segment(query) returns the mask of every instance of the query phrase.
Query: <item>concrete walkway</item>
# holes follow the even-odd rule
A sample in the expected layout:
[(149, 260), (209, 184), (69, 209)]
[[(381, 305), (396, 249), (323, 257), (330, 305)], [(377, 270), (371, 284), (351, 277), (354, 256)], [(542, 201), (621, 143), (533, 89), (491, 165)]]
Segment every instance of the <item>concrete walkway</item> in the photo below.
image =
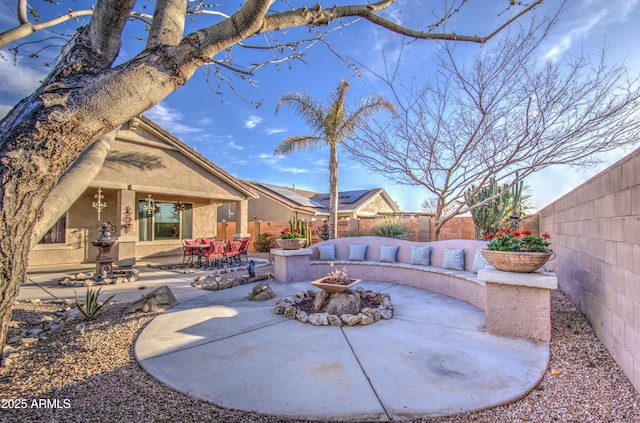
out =
[[(318, 327), (287, 319), (274, 313), (274, 301), (256, 302), (247, 300), (252, 284), (217, 292), (181, 293), (179, 306), (157, 317), (142, 331), (135, 345), (136, 356), (141, 366), (151, 375), (178, 390), (224, 407), (283, 417), (331, 421), (393, 421), (414, 418), (455, 414), (492, 407), (521, 397), (538, 384), (548, 366), (549, 348), (547, 344), (495, 336), (484, 332), (484, 313), (472, 305), (435, 293), (398, 285), (364, 281), (358, 285), (364, 288), (389, 293), (395, 308), (394, 318), (370, 326), (350, 327)], [(280, 298), (312, 287), (308, 283), (280, 284), (271, 280), (270, 285)]]

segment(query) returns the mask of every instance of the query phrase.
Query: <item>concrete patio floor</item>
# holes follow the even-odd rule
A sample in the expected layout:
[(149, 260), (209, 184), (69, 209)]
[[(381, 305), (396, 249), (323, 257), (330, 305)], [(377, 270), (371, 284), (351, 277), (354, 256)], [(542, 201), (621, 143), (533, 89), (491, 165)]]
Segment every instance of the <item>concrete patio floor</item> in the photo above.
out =
[[(158, 316), (142, 331), (135, 345), (135, 353), (140, 365), (152, 376), (178, 390), (223, 407), (282, 417), (330, 421), (389, 421), (456, 414), (493, 407), (520, 398), (537, 385), (547, 368), (549, 360), (549, 344), (492, 335), (484, 331), (484, 313), (472, 305), (440, 294), (395, 284), (363, 281), (359, 285), (366, 289), (389, 293), (395, 308), (393, 319), (368, 326), (348, 327), (318, 327), (287, 319), (274, 313), (274, 301), (256, 302), (246, 299), (254, 284), (218, 291), (199, 290), (190, 286), (194, 279), (209, 272), (183, 274), (140, 265), (141, 279), (133, 283), (103, 286), (103, 296), (117, 294), (113, 301), (132, 301), (162, 285), (169, 286), (180, 302), (178, 306)], [(29, 281), (22, 285), (18, 299), (72, 299), (84, 289), (57, 285), (57, 280), (68, 273), (58, 269), (42, 269), (29, 273)], [(278, 298), (312, 288), (308, 283), (283, 284), (269, 280)]]
[[(549, 344), (492, 335), (484, 331), (484, 313), (472, 305), (435, 293), (394, 284), (364, 281), (359, 284), (364, 288), (390, 294), (395, 308), (394, 318), (369, 326), (347, 327), (318, 327), (287, 319), (274, 313), (274, 301), (256, 302), (246, 299), (253, 285), (246, 285), (222, 291), (204, 293), (188, 299), (182, 297), (180, 305), (157, 317), (142, 331), (135, 345), (135, 353), (140, 364), (149, 374), (178, 390), (223, 407), (283, 417), (331, 421), (389, 421), (454, 414), (493, 407), (520, 398), (537, 385), (547, 368), (549, 360)], [(278, 298), (311, 288), (308, 283), (283, 284), (269, 281)]]

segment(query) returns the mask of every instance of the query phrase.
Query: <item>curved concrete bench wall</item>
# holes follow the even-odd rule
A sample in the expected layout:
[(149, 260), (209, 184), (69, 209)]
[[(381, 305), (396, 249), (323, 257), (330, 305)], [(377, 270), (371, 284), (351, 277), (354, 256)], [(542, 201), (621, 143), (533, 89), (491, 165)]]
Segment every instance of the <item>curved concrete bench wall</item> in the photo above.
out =
[[(390, 282), (428, 290), (450, 296), (475, 305), (485, 312), (488, 331), (501, 335), (522, 337), (547, 342), (551, 339), (550, 304), (550, 289), (557, 288), (557, 280), (554, 274), (540, 271), (532, 274), (502, 272), (489, 267), (480, 270), (477, 276), (473, 271), (473, 263), (476, 250), (486, 248), (486, 241), (464, 240), (451, 240), (432, 242), (413, 242), (381, 237), (358, 237), (354, 238), (342, 238), (321, 242), (307, 249), (295, 250), (271, 249), (275, 259), (275, 279), (283, 283), (309, 281), (325, 277), (332, 269), (346, 267), (349, 277), (366, 280)], [(465, 271), (443, 269), (444, 249), (465, 249)], [(411, 247), (415, 246), (431, 246), (430, 266), (411, 265)], [(380, 262), (380, 245), (399, 246), (395, 263)], [(349, 261), (349, 244), (368, 245), (364, 261)], [(335, 244), (336, 261), (320, 261), (317, 246)]]
[[(367, 280), (391, 282), (428, 290), (457, 298), (470, 303), (485, 310), (485, 284), (472, 272), (474, 255), (477, 249), (486, 248), (487, 243), (483, 241), (467, 240), (452, 240), (433, 242), (413, 242), (381, 237), (359, 237), (357, 238), (342, 238), (318, 243), (311, 248), (309, 275), (313, 280), (325, 276), (331, 271), (330, 262), (318, 261), (319, 253), (317, 246), (321, 245), (334, 244), (336, 249), (336, 258), (334, 268), (346, 267), (350, 277)], [(442, 269), (445, 248), (465, 250), (465, 271)], [(411, 265), (411, 246), (431, 246), (430, 266)], [(380, 245), (398, 246), (396, 263), (380, 262)], [(349, 260), (349, 244), (368, 245), (364, 262)]]

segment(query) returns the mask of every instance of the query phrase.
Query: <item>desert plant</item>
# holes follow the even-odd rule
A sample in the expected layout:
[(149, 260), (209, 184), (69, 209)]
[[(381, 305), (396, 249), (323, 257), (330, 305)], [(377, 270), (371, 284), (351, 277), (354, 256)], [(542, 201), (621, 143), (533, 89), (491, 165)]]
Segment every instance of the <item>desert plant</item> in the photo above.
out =
[(411, 238), (413, 234), (409, 227), (402, 222), (396, 218), (385, 218), (384, 220), (370, 228), (371, 235), (377, 236), (400, 239), (404, 239), (405, 240)]
[(256, 252), (269, 252), (271, 245), (271, 235), (267, 233), (261, 233), (254, 239), (253, 246)]
[[(492, 178), (487, 186), (483, 187), (474, 195), (467, 194), (476, 190), (473, 186), (467, 191), (466, 200), (470, 207), (474, 207), (471, 211), (472, 216), (475, 227), (475, 238), (479, 240), (484, 239), (488, 234), (496, 232), (505, 218), (510, 204), (511, 194), (508, 188), (508, 184), (498, 184), (495, 178)], [(476, 205), (492, 197), (496, 197), (477, 207)]]
[(104, 302), (100, 303), (99, 298), (101, 287), (96, 290), (89, 288), (87, 288), (85, 299), (85, 302), (82, 304), (79, 302), (77, 293), (74, 291), (76, 298), (75, 302), (76, 306), (80, 313), (84, 315), (86, 320), (91, 320), (96, 317), (100, 310), (108, 303), (112, 300), (115, 295), (112, 295), (105, 300)]

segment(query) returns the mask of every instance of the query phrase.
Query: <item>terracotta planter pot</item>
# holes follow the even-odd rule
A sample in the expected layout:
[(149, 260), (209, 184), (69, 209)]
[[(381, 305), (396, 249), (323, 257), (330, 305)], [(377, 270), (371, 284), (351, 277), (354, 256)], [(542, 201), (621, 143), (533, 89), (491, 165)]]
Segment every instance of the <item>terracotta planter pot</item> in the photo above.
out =
[(305, 242), (306, 244), (306, 239), (277, 239), (275, 240), (279, 247), (285, 250), (298, 250), (305, 246)]
[(496, 251), (483, 249), (481, 253), (490, 265), (499, 270), (509, 272), (526, 273), (530, 273), (535, 271), (542, 267), (550, 258), (552, 253), (548, 252), (520, 252)]
[(342, 292), (346, 291), (361, 281), (361, 279), (355, 279), (351, 284), (343, 285), (321, 282), (328, 277), (324, 277), (311, 282), (311, 284), (317, 287), (322, 289), (327, 292), (332, 293)]

